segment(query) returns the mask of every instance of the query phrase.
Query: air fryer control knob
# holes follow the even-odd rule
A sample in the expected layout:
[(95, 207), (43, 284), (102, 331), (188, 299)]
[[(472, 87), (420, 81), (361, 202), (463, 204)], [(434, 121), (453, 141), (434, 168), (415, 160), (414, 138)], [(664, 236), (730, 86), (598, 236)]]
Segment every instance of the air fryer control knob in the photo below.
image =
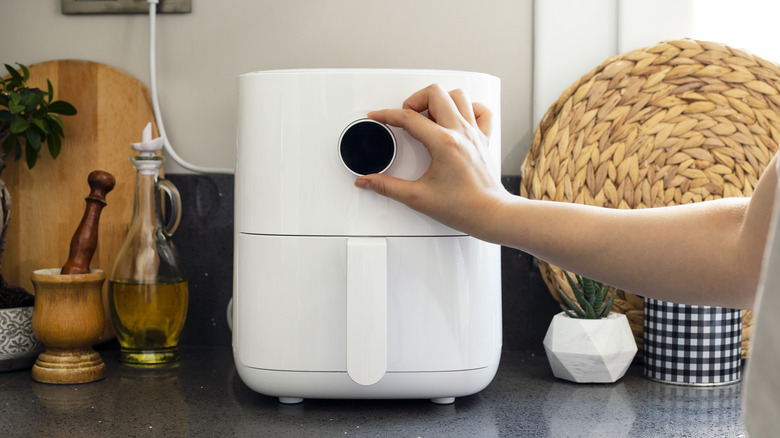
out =
[(339, 154), (344, 165), (353, 173), (359, 176), (375, 173), (381, 173), (387, 170), (395, 159), (397, 147), (395, 138), (388, 126), (370, 119), (358, 119), (347, 126), (342, 133), (339, 140)]

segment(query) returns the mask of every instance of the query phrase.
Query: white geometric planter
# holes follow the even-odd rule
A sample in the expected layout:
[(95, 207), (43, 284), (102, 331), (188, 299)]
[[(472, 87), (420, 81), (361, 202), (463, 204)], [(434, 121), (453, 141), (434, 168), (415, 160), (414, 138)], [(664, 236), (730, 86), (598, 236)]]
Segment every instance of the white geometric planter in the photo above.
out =
[(553, 317), (544, 340), (545, 351), (555, 377), (579, 383), (604, 383), (615, 382), (625, 374), (637, 351), (637, 347), (625, 314), (611, 313), (605, 318), (596, 320), (570, 318), (563, 311)]

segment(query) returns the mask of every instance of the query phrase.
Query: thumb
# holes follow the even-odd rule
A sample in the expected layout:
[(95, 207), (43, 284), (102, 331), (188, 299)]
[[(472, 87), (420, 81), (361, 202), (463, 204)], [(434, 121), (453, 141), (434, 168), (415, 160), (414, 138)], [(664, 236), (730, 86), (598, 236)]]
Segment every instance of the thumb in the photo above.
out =
[(355, 186), (362, 189), (371, 190), (381, 195), (408, 205), (413, 198), (413, 193), (414, 183), (409, 181), (393, 177), (383, 174), (370, 174), (358, 178), (355, 182)]

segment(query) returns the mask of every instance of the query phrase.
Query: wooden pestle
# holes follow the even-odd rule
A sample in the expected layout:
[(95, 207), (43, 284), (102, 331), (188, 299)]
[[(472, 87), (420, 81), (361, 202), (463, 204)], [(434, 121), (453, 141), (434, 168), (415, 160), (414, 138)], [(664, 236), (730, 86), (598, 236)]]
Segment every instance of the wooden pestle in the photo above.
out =
[(90, 272), (89, 266), (97, 247), (98, 235), (98, 224), (101, 212), (106, 203), (105, 198), (107, 193), (115, 187), (115, 178), (108, 172), (97, 170), (89, 174), (88, 181), (91, 191), (86, 198), (86, 208), (82, 219), (71, 240), (69, 257), (61, 271), (62, 275), (85, 274)]

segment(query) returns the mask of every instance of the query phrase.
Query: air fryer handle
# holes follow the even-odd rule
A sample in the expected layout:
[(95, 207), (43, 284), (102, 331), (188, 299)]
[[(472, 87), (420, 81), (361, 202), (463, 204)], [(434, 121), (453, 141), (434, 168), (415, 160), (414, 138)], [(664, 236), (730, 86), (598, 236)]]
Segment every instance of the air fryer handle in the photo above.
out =
[(375, 238), (349, 237), (347, 241), (347, 349), (347, 373), (352, 380), (361, 385), (373, 385), (383, 377), (387, 368), (387, 242), (385, 238)]

